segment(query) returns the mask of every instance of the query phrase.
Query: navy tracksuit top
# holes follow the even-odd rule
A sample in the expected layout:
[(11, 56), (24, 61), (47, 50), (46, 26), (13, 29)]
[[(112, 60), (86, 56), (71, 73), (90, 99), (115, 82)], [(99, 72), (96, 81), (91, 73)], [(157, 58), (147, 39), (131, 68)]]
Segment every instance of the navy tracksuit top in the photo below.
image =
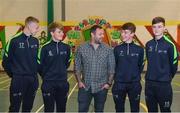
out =
[(12, 37), (12, 38), (7, 44), (5, 49), (5, 53), (3, 57), (3, 61), (2, 64), (5, 70), (8, 74), (10, 76), (20, 76), (18, 75), (29, 76), (36, 75), (37, 73), (37, 60), (38, 50), (39, 44), (38, 39), (35, 38), (31, 36), (27, 36), (22, 32), (20, 32)]
[(135, 82), (139, 82), (141, 78), (141, 73), (143, 69), (144, 65), (144, 49), (141, 47), (137, 45), (133, 42), (131, 43), (123, 43), (119, 45), (114, 48), (114, 52), (116, 64), (114, 80), (116, 82), (124, 83)]
[(164, 82), (170, 82), (174, 76), (177, 70), (178, 62), (178, 53), (176, 47), (172, 41), (166, 36), (164, 36), (158, 40), (153, 39), (147, 42), (146, 47), (146, 51), (147, 61), (147, 72), (145, 77), (146, 81)]
[(70, 50), (70, 46), (62, 42), (56, 42), (52, 40), (51, 40), (45, 44), (40, 50), (38, 55), (39, 71), (40, 75), (42, 76), (43, 80), (54, 80), (67, 81), (67, 68), (69, 67), (70, 63), (70, 56), (71, 52)]

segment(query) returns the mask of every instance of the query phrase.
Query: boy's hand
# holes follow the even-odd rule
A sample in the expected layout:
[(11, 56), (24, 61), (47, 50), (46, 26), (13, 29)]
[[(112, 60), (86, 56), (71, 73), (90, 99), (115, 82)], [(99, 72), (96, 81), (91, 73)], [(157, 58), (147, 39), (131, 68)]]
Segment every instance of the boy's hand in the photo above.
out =
[(78, 87), (81, 88), (86, 88), (84, 83), (82, 82), (78, 82)]

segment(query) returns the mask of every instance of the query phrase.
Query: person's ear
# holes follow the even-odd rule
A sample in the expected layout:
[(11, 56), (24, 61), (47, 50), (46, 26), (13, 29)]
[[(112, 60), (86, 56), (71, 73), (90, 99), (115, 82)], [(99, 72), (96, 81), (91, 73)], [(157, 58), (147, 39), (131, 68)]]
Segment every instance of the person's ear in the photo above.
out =
[(54, 32), (50, 32), (51, 36), (55, 35), (54, 34)]
[(134, 38), (135, 33), (133, 32), (130, 34), (132, 38), (133, 36)]
[(94, 37), (95, 35), (92, 31), (91, 33), (91, 37)]
[(166, 27), (164, 27), (164, 32), (167, 33), (168, 31)]

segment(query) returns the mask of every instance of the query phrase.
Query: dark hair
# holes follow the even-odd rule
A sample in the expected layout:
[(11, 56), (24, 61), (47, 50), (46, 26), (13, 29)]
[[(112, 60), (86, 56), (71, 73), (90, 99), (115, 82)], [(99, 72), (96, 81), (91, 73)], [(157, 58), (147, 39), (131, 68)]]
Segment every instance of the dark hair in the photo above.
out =
[(91, 27), (90, 32), (90, 33), (94, 33), (96, 30), (97, 29), (102, 29), (102, 27), (98, 25), (95, 25)]
[(134, 24), (130, 22), (123, 24), (121, 28), (123, 30), (129, 30), (134, 33), (135, 33), (136, 29), (136, 28), (135, 24)]
[(30, 16), (26, 18), (25, 21), (25, 25), (26, 25), (31, 22), (34, 22), (39, 23), (39, 20), (36, 18), (32, 16)]
[(152, 24), (152, 25), (155, 24), (162, 22), (164, 26), (165, 24), (165, 19), (162, 17), (155, 17), (154, 19), (153, 17)]
[(57, 22), (52, 22), (48, 27), (48, 31), (51, 32), (55, 32), (56, 28), (57, 28), (63, 31), (64, 29), (63, 25)]

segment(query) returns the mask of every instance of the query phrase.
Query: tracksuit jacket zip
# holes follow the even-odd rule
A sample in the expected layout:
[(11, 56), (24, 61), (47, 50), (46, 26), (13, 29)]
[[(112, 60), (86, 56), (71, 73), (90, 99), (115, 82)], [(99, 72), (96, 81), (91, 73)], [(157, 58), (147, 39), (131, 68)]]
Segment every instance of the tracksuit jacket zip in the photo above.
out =
[(39, 71), (40, 75), (42, 76), (43, 80), (54, 80), (67, 81), (67, 68), (69, 67), (70, 63), (70, 54), (71, 54), (70, 50), (70, 46), (62, 42), (56, 42), (52, 40), (51, 40), (44, 45), (42, 47), (39, 51), (38, 55)]
[(2, 64), (5, 70), (8, 74), (10, 76), (18, 75), (29, 76), (36, 75), (37, 73), (37, 58), (39, 43), (38, 39), (35, 38), (31, 36), (27, 36), (23, 33), (21, 32), (13, 36), (11, 40), (7, 43), (5, 50), (5, 55), (3, 56), (3, 60)]
[(115, 47), (114, 50), (115, 59), (116, 63), (115, 73), (114, 80), (116, 82), (126, 83), (133, 82), (139, 82), (141, 78), (141, 76), (140, 76), (144, 66), (144, 49), (141, 47), (137, 45), (132, 42), (133, 43), (127, 44), (129, 43), (124, 43)]

